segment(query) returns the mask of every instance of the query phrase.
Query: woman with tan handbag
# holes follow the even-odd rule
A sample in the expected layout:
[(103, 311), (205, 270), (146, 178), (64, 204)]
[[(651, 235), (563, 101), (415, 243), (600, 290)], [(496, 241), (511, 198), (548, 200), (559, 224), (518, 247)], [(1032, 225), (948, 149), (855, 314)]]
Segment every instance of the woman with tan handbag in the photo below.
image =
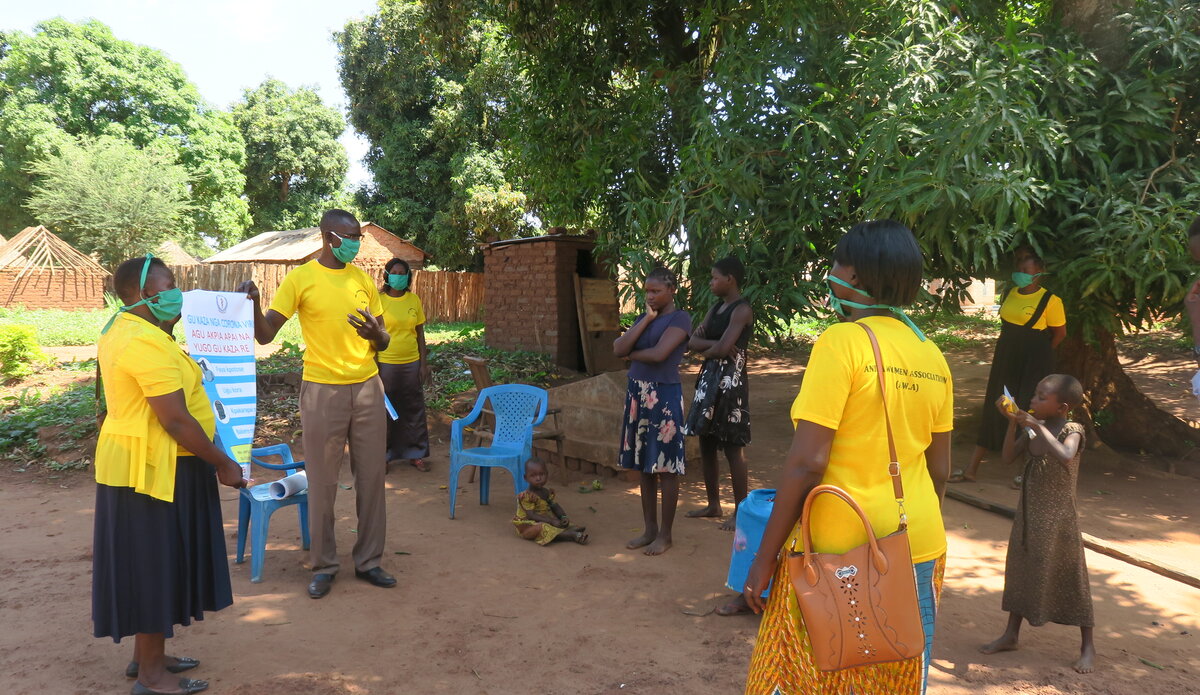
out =
[[(950, 468), (950, 439), (953, 422), (951, 373), (942, 354), (898, 308), (914, 301), (922, 280), (923, 256), (910, 231), (897, 221), (860, 222), (839, 240), (828, 279), (831, 306), (845, 321), (826, 330), (814, 345), (802, 385), (791, 412), (796, 431), (759, 551), (749, 573), (743, 596), (755, 612), (764, 612), (745, 690), (751, 694), (914, 695), (924, 693), (937, 599), (940, 593), (946, 546), (940, 503)], [(775, 588), (765, 602), (761, 597), (773, 577)]]

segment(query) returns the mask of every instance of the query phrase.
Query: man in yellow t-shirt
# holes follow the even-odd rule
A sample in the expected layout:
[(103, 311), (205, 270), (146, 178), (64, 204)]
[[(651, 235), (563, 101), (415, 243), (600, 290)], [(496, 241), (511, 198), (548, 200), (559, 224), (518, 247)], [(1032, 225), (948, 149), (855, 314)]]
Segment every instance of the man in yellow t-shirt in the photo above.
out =
[(352, 264), (362, 238), (361, 225), (351, 213), (337, 209), (325, 212), (320, 223), (322, 247), (319, 257), (287, 273), (265, 315), (261, 310), (258, 290), (251, 281), (240, 287), (254, 300), (256, 338), (261, 345), (271, 343), (286, 320), (298, 313), (306, 346), (300, 404), (309, 498), (310, 554), (313, 576), (307, 591), (314, 600), (328, 594), (339, 567), (334, 531), (334, 505), (343, 453), (348, 442), (356, 496), (357, 534), (353, 555), (356, 576), (377, 586), (391, 588), (397, 581), (381, 567), (385, 536), (386, 413), (383, 388), (374, 359), (376, 352), (386, 350), (391, 340), (382, 323), (382, 307), (377, 289), (367, 274)]

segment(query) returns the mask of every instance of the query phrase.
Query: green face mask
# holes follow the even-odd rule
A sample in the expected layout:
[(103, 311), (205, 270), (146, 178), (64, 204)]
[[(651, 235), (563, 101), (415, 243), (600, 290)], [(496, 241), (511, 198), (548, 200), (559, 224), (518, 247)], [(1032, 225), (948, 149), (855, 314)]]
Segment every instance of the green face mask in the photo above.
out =
[(1030, 274), (1022, 272), (1013, 272), (1011, 278), (1016, 287), (1023, 289), (1031, 285), (1037, 277), (1038, 278), (1045, 273)]
[(389, 273), (387, 276), (387, 284), (393, 289), (399, 291), (404, 291), (409, 287), (410, 277), (408, 274), (397, 274)]
[(340, 240), (340, 245), (336, 247), (331, 247), (334, 256), (342, 263), (352, 263), (360, 250), (361, 240), (343, 237), (333, 232), (329, 233)]
[[(111, 317), (100, 333), (105, 334), (119, 314), (130, 310), (140, 305), (146, 305), (154, 317), (160, 321), (169, 321), (178, 317), (181, 313), (183, 302), (183, 292), (178, 288), (171, 288), (160, 292), (153, 296), (145, 298), (130, 305), (123, 306)], [(149, 269), (151, 265), (152, 253), (147, 253), (140, 275), (139, 290), (144, 290)]]
[[(841, 317), (848, 318), (850, 314), (846, 307), (862, 309), (886, 309), (896, 314), (922, 341), (926, 341), (926, 336), (902, 310), (894, 306), (881, 304), (865, 304), (839, 298), (834, 292), (832, 284), (829, 284), (828, 289), (830, 306)], [(861, 293), (869, 299), (874, 299), (862, 290), (835, 276), (830, 275), (826, 276), (827, 283), (834, 283)]]

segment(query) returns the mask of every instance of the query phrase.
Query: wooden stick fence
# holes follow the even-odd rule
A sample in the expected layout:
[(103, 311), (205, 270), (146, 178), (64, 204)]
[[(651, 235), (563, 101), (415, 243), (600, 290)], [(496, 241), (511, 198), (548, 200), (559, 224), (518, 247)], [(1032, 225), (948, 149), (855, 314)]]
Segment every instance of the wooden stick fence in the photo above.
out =
[[(427, 319), (432, 322), (476, 322), (482, 320), (484, 300), (484, 286), (482, 273), (416, 270), (414, 274), (412, 290), (421, 298)], [(233, 292), (242, 281), (252, 279), (258, 285), (264, 306), (268, 306), (285, 275), (299, 264), (261, 263), (229, 263), (171, 266), (178, 287), (183, 290), (202, 289)], [(368, 265), (362, 269), (374, 278), (382, 278), (382, 266)]]

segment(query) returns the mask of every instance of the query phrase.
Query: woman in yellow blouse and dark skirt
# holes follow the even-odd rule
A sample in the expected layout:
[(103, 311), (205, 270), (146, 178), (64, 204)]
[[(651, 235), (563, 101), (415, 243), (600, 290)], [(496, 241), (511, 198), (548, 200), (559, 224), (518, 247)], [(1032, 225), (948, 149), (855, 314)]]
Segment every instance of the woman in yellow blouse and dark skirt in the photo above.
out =
[(966, 470), (955, 470), (949, 482), (975, 481), (979, 467), (988, 451), (998, 452), (1002, 447), (1008, 422), (994, 405), (1006, 387), (1020, 409), (1028, 410), (1038, 382), (1055, 371), (1054, 350), (1066, 336), (1066, 320), (1062, 299), (1042, 287), (1041, 280), (1046, 273), (1044, 261), (1030, 250), (1018, 249), (1016, 270), (1012, 275), (1013, 284), (1003, 297), (1000, 310), (1001, 332), (996, 345), (983, 404), (981, 423), (975, 450)]
[(423, 388), (430, 376), (424, 330), (425, 316), (420, 298), (410, 290), (412, 274), (408, 262), (395, 257), (386, 264), (384, 282), (381, 291), (385, 328), (392, 339), (385, 351), (378, 353), (379, 373), (388, 399), (396, 411), (398, 419), (388, 421), (388, 462), (406, 459), (418, 470), (427, 473), (430, 469), (424, 458), (429, 455), (428, 433)]
[(167, 266), (149, 254), (120, 264), (114, 278), (114, 287), (125, 304), (103, 331), (98, 344), (98, 359), (107, 409), (97, 443), (95, 461), (97, 488), (94, 532), (92, 613), (95, 637), (135, 637), (134, 658), (125, 675), (137, 679), (132, 693), (197, 693), (207, 688), (207, 682), (173, 676), (200, 665), (194, 658), (164, 656), (165, 639), (174, 635), (174, 628), (231, 605), (232, 597), (217, 482), (236, 488), (245, 486), (240, 467), (213, 443), (214, 413), (203, 388), (201, 368), (174, 342), (170, 332), (180, 316), (182, 297)]

